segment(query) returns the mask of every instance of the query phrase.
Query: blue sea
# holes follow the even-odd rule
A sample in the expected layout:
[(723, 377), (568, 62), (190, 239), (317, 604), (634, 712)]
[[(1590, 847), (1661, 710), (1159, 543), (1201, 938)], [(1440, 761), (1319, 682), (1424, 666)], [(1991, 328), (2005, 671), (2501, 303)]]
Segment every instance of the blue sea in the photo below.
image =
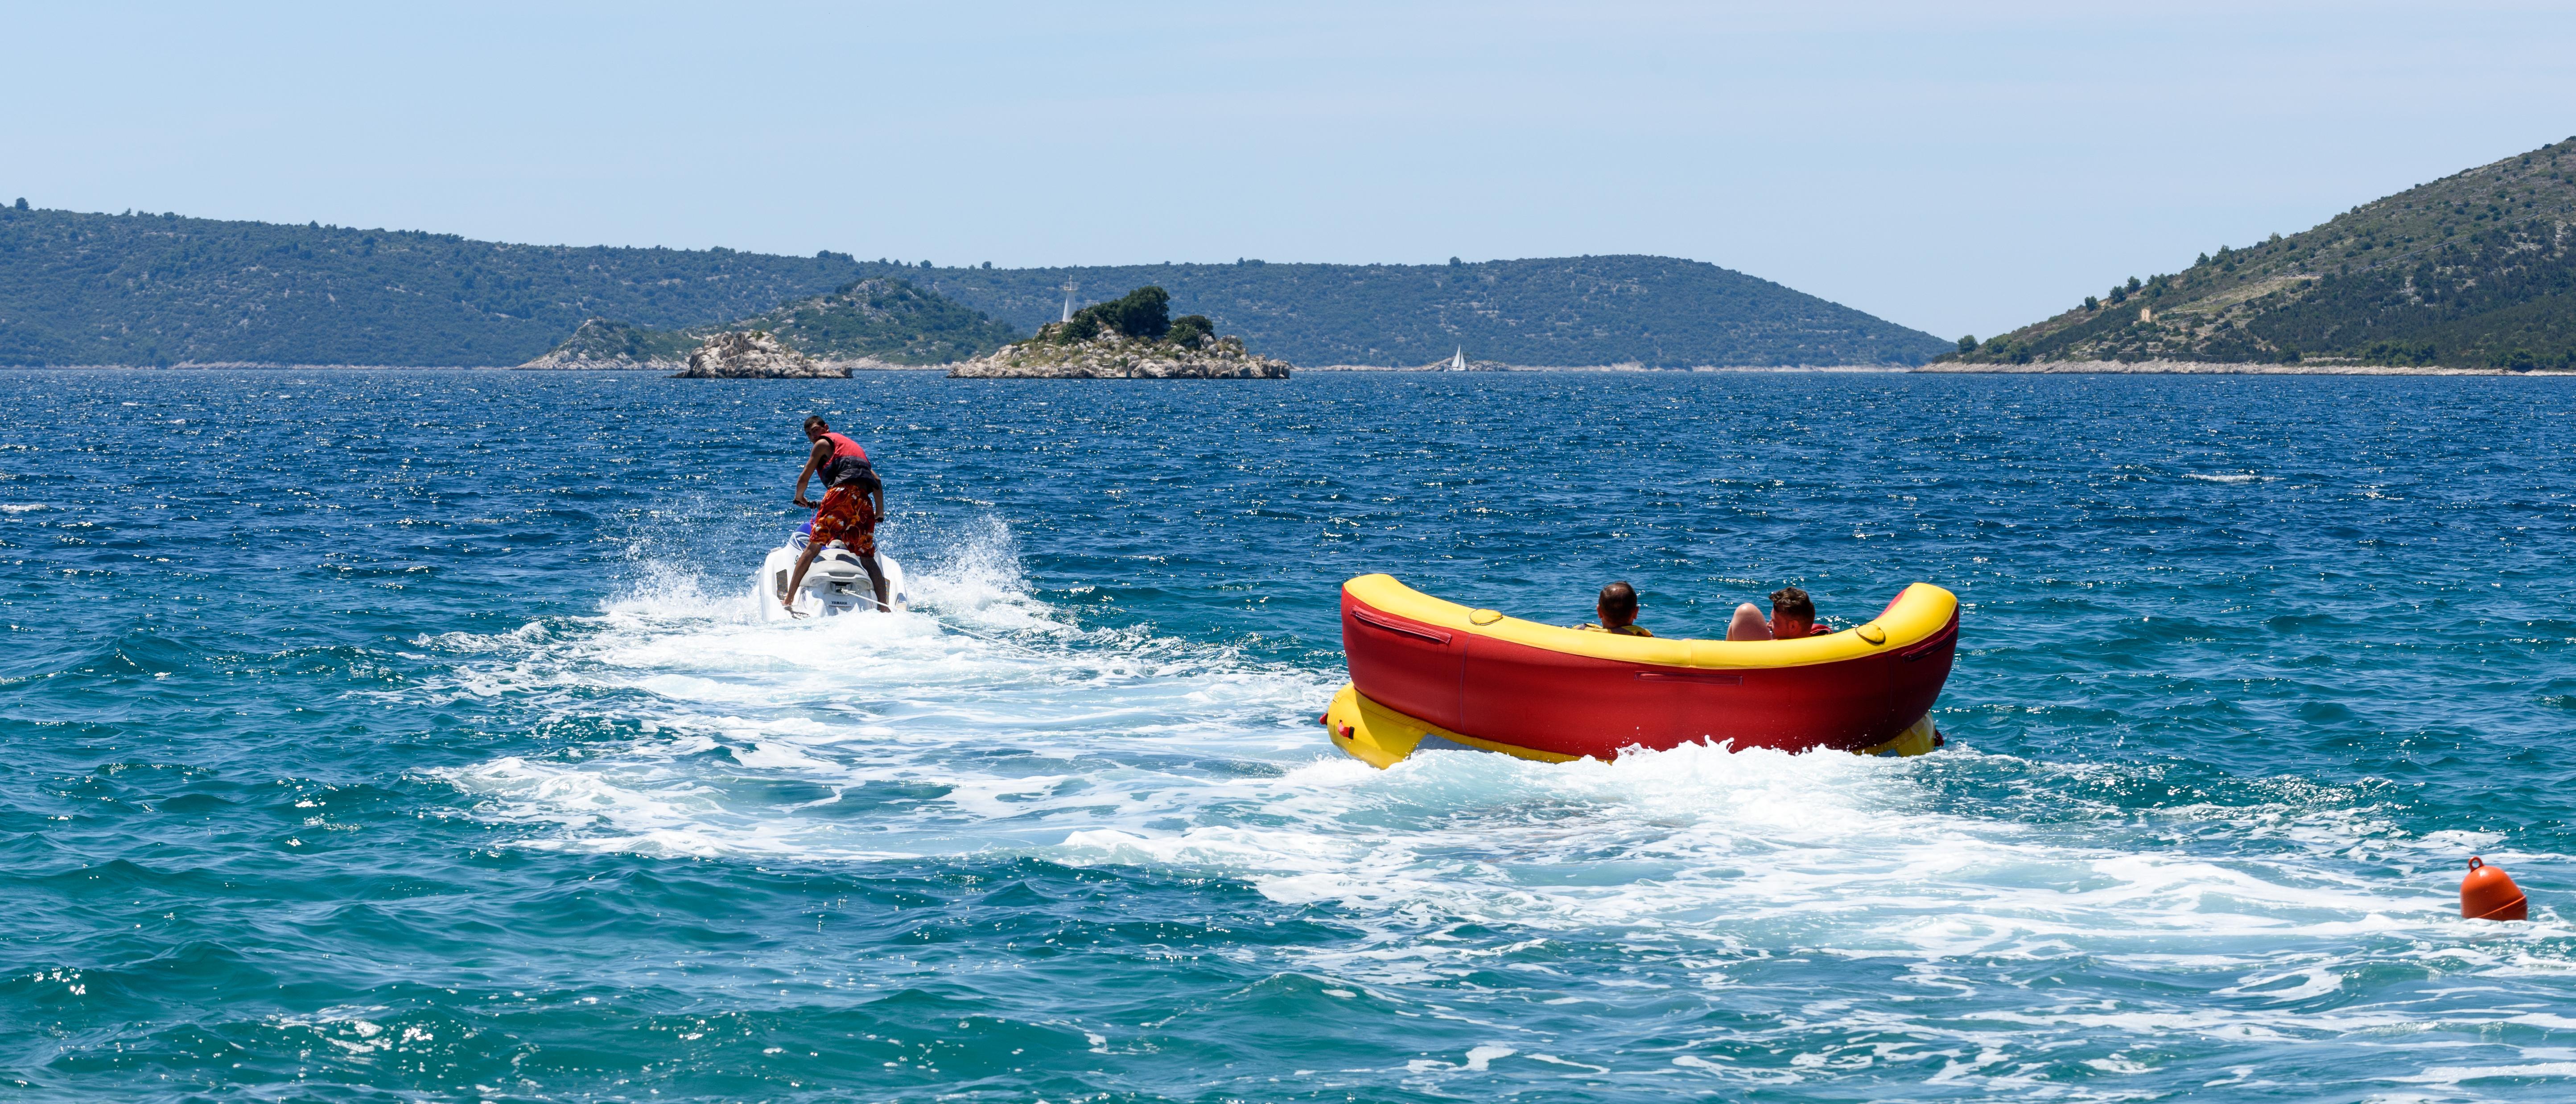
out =
[[(882, 372), (844, 381), (712, 382), (617, 374), (282, 370), (0, 372), (0, 1099), (35, 1101), (1952, 1101), (2535, 1101), (2576, 1099), (2576, 381), (2504, 378), (2002, 377), (1853, 374), (1308, 375), (1281, 384), (981, 382)], [(1719, 634), (1733, 605), (1797, 583), (1846, 625), (1920, 579), (1963, 598), (1962, 646), (1937, 718), (1950, 746), (1907, 761), (1696, 746), (1560, 766), (1442, 751), (1379, 772), (1337, 754), (1314, 719), (1342, 681), (1337, 584), (1379, 570), (1455, 600), (1570, 624), (1607, 579), (1634, 581), (1659, 634)], [(789, 527), (807, 412), (862, 440), (889, 481), (886, 547), (913, 573), (914, 612), (792, 625), (757, 620), (748, 576)], [(2462, 921), (2455, 892), (2471, 854), (2506, 868), (2532, 895), (2529, 923)]]

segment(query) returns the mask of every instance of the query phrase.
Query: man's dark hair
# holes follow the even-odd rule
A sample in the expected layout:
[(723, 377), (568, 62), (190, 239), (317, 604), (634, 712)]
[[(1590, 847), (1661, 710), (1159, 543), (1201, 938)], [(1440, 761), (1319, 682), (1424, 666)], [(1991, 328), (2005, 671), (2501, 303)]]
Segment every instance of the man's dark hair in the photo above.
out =
[(1602, 587), (1599, 593), (1599, 604), (1605, 612), (1633, 617), (1639, 607), (1638, 595), (1632, 585), (1623, 580), (1612, 582)]
[(1774, 592), (1770, 597), (1775, 617), (1786, 614), (1798, 617), (1812, 623), (1815, 617), (1815, 609), (1809, 594), (1796, 586), (1789, 586)]
[(828, 423), (821, 415), (809, 415), (803, 424), (805, 428), (812, 428), (819, 427), (828, 429)]

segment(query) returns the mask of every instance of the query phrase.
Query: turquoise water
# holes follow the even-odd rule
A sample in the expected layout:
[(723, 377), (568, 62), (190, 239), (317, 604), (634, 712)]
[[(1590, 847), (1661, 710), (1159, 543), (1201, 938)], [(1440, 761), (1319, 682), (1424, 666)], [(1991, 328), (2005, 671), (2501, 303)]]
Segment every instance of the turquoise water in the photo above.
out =
[[(2576, 391), (2555, 380), (1710, 375), (1312, 376), (1277, 385), (980, 383), (884, 373), (847, 381), (707, 384), (631, 376), (429, 372), (21, 372), (0, 374), (0, 902), (0, 1095), (22, 1100), (1526, 1101), (1753, 1100), (2560, 1100), (2576, 1094), (2576, 567)], [(1333, 753), (1313, 719), (1340, 681), (1335, 585), (1383, 569), (1437, 594), (1570, 623), (1605, 578), (1634, 580), (1660, 633), (1712, 633), (1735, 603), (1795, 581), (1846, 622), (1922, 578), (1966, 602), (1960, 661), (1938, 712), (1950, 749), (1906, 761), (1700, 748), (1560, 767), (1443, 752), (1378, 773)], [(803, 413), (821, 410), (877, 453), (919, 612), (828, 624), (761, 625), (746, 576), (786, 526)], [(2461, 922), (2453, 893), (2472, 852), (2506, 866), (2534, 895), (2531, 924)]]

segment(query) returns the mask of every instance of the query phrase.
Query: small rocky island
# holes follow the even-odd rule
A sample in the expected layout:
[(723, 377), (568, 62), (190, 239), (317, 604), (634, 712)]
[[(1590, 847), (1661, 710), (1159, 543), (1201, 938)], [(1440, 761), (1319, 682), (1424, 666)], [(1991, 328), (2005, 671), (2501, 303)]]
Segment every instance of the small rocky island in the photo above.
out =
[(1136, 379), (1286, 379), (1291, 373), (1287, 362), (1248, 353), (1239, 337), (1217, 335), (1212, 321), (1201, 315), (1169, 317), (1169, 295), (1159, 286), (1145, 286), (1117, 300), (1089, 305), (1065, 321), (1045, 324), (1035, 338), (1005, 346), (988, 356), (960, 363), (947, 374), (955, 378)]
[(688, 356), (686, 369), (672, 378), (723, 379), (775, 379), (848, 378), (851, 368), (826, 366), (804, 354), (789, 348), (768, 332), (760, 330), (733, 330), (713, 334)]

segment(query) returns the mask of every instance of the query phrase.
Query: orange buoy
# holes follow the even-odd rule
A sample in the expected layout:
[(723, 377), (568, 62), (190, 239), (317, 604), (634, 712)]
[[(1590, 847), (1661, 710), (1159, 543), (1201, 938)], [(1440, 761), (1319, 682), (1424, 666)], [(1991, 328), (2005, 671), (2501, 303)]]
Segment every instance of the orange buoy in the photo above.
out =
[(2527, 919), (2527, 897), (2504, 870), (2483, 863), (2482, 858), (2474, 856), (2468, 862), (2469, 871), (2460, 888), (2461, 914), (2464, 918), (2503, 921), (2519, 921)]

